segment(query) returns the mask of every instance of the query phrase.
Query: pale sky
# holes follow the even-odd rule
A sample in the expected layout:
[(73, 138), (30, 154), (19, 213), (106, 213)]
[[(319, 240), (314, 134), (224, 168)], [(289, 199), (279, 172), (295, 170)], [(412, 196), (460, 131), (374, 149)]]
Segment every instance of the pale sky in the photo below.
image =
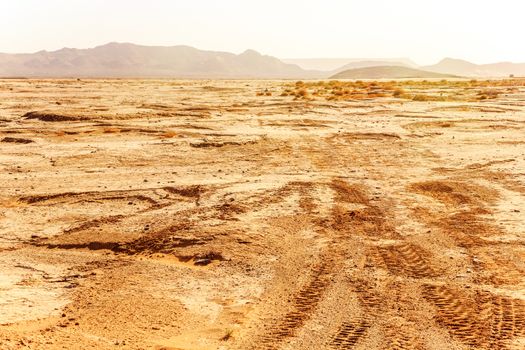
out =
[(225, 51), (239, 53), (249, 48), (281, 58), (297, 58), (408, 57), (420, 64), (432, 64), (444, 57), (463, 58), (479, 64), (500, 61), (525, 62), (524, 27), (525, 0), (306, 0), (130, 0), (0, 0), (0, 52), (14, 53), (57, 50), (63, 47), (88, 48), (114, 41), (150, 45), (190, 45), (200, 49)]

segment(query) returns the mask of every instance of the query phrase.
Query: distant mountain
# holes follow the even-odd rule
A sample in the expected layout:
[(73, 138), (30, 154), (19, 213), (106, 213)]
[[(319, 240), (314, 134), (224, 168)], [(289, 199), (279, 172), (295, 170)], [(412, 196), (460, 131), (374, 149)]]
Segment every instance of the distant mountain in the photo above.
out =
[(369, 67), (345, 70), (330, 77), (332, 79), (401, 79), (408, 78), (406, 79), (427, 78), (452, 78), (457, 76), (432, 72), (401, 66), (372, 66), (374, 67)]
[(518, 63), (504, 62), (489, 64), (478, 65), (464, 60), (448, 58), (446, 58), (434, 65), (422, 67), (420, 68), (430, 71), (440, 73), (446, 73), (464, 76), (475, 77), (507, 77), (512, 74), (516, 76), (525, 76), (525, 63)]
[(402, 62), (388, 61), (383, 61), (368, 60), (364, 61), (357, 61), (349, 63), (332, 71), (330, 75), (334, 75), (340, 72), (352, 69), (355, 69), (371, 67), (392, 66), (400, 66), (404, 67), (417, 68), (408, 65)]
[[(296, 58), (294, 59), (282, 59), (283, 62), (291, 64), (295, 64), (306, 70), (332, 71), (338, 70), (340, 71), (342, 67), (353, 63), (364, 62), (377, 63), (382, 62), (387, 64), (373, 64), (376, 65), (396, 65), (407, 66), (413, 68), (417, 68), (417, 64), (407, 58)], [(349, 67), (345, 69), (356, 68), (362, 68), (357, 66), (355, 67)]]
[(290, 59), (282, 60), (250, 50), (237, 54), (225, 52), (200, 50), (189, 46), (145, 46), (128, 43), (110, 43), (95, 48), (85, 49), (64, 48), (53, 52), (44, 51), (28, 54), (0, 54), (0, 77), (115, 77), (220, 78), (302, 79), (310, 79), (334, 77), (344, 77), (359, 79), (389, 78), (442, 77), (434, 74), (455, 75), (467, 77), (499, 77), (512, 75), (525, 77), (525, 64), (505, 62), (491, 64), (479, 65), (462, 60), (447, 58), (434, 65), (419, 67), (408, 58), (365, 59)]
[(78, 49), (64, 48), (53, 52), (41, 51), (31, 54), (0, 54), (0, 76), (5, 77), (19, 76), (30, 77), (169, 77), (192, 78), (313, 78), (323, 76), (320, 72), (307, 71), (296, 65), (284, 63), (277, 58), (260, 54), (252, 50), (248, 50), (238, 55), (225, 52), (206, 51), (187, 46), (144, 46), (127, 43), (111, 43), (89, 49)]

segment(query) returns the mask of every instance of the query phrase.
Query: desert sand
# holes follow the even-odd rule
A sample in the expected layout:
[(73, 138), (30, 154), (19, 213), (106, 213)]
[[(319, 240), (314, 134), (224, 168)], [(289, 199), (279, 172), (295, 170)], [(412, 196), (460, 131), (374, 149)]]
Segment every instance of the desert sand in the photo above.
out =
[(521, 81), (465, 82), (407, 83), (395, 94), (380, 84), (363, 84), (360, 91), (331, 91), (326, 83), (281, 81), (101, 80), (0, 80), (0, 349), (517, 349), (525, 349), (525, 86)]

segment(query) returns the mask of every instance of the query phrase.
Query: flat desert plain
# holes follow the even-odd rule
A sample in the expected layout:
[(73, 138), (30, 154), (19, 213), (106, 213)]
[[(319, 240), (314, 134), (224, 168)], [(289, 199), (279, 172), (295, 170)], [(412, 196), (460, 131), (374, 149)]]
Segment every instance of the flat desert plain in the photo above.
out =
[(286, 81), (96, 80), (0, 80), (0, 349), (525, 349), (525, 81), (517, 79), (487, 81), (305, 82)]

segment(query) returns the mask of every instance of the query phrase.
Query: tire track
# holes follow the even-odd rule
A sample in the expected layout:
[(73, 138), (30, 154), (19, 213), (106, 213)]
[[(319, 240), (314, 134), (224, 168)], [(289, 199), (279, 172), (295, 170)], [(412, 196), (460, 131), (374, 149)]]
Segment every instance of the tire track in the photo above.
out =
[(339, 329), (336, 335), (333, 339), (331, 343), (332, 348), (337, 349), (351, 349), (359, 342), (361, 338), (365, 336), (367, 332), (371, 325), (371, 321), (370, 321), (365, 318), (354, 321), (344, 322)]
[(418, 193), (437, 200), (447, 207), (441, 213), (437, 214), (427, 210), (420, 210), (417, 218), (421, 217), (426, 221), (440, 228), (454, 240), (459, 247), (470, 249), (476, 247), (483, 246), (487, 244), (483, 237), (491, 236), (498, 231), (497, 228), (487, 222), (481, 215), (485, 215), (490, 213), (486, 206), (494, 203), (500, 195), (494, 189), (469, 183), (462, 181), (446, 180), (438, 180), (414, 183), (407, 187), (413, 192)]
[(525, 335), (525, 303), (521, 300), (507, 298), (499, 296), (495, 296), (485, 292), (481, 299), (483, 300), (491, 306), (490, 330), (488, 338), (488, 348), (505, 348), (508, 341), (515, 337)]
[[(307, 285), (292, 297), (290, 310), (276, 322), (274, 326), (267, 333), (262, 335), (256, 347), (262, 349), (270, 349), (277, 348), (288, 339), (294, 337), (299, 329), (312, 317), (338, 269), (332, 257), (338, 254), (329, 246), (321, 258), (321, 263), (311, 269), (311, 278)], [(339, 207), (337, 203), (351, 203), (367, 205), (368, 199), (364, 187), (338, 180), (334, 180), (326, 186), (332, 191), (336, 204), (332, 205), (332, 209), (328, 211), (329, 218), (325, 220), (316, 220), (315, 224), (324, 234), (339, 236), (342, 230), (357, 225), (370, 232), (376, 228), (385, 224), (382, 211), (377, 208), (366, 208), (363, 213), (338, 211)], [(278, 198), (297, 192), (299, 196), (299, 206), (304, 213), (311, 215), (322, 203), (313, 200), (312, 193), (315, 189), (313, 183), (291, 182), (279, 190), (276, 196), (272, 196), (273, 201)], [(350, 343), (357, 340), (370, 327), (371, 323), (365, 320), (361, 320), (355, 323), (350, 322), (341, 326), (338, 337), (342, 343)], [(317, 187), (325, 187), (327, 184), (316, 184)], [(340, 253), (337, 258), (343, 258)]]
[(310, 282), (295, 295), (292, 300), (291, 310), (287, 312), (281, 320), (266, 334), (261, 338), (257, 348), (266, 349), (270, 349), (277, 348), (277, 346), (288, 338), (294, 336), (295, 332), (309, 319), (323, 296), (324, 292), (330, 284), (331, 280), (332, 261), (326, 260), (321, 263), (312, 269), (312, 276)]
[(509, 341), (516, 337), (525, 335), (525, 301), (497, 295), (483, 291), (470, 295), (462, 291), (444, 286), (423, 285), (423, 295), (425, 299), (433, 304), (436, 309), (436, 318), (439, 324), (445, 327), (454, 338), (469, 346), (482, 349), (506, 349)]
[[(338, 264), (334, 258), (335, 253), (332, 248), (332, 242), (328, 238), (328, 245), (316, 252), (314, 262), (303, 264), (303, 269), (307, 270), (308, 277), (301, 288), (290, 295), (287, 291), (289, 287), (276, 287), (283, 289), (284, 293), (289, 295), (287, 304), (281, 306), (287, 311), (273, 312), (260, 318), (259, 324), (263, 325), (264, 330), (255, 335), (256, 341), (249, 344), (241, 345), (242, 349), (250, 348), (261, 349), (276, 349), (281, 347), (286, 341), (295, 336), (305, 323), (311, 319), (331, 283)], [(298, 210), (304, 217), (306, 221), (301, 225), (294, 220), (291, 226), (311, 225), (310, 217), (323, 203), (313, 196), (312, 192), (325, 185), (311, 182), (290, 182), (284, 186), (267, 194), (254, 203), (250, 203), (250, 207), (256, 210), (270, 204), (282, 205), (288, 196), (297, 195)], [(288, 236), (289, 256), (284, 261), (285, 267), (293, 259), (302, 259), (306, 257), (301, 251), (300, 241), (306, 239), (299, 236), (294, 239)], [(293, 285), (288, 276), (292, 272), (286, 267), (278, 274), (286, 286)], [(303, 249), (309, 250), (308, 246), (314, 246), (325, 243), (316, 242), (317, 238), (307, 238)], [(289, 228), (290, 232), (302, 231), (305, 227)], [(321, 236), (325, 236), (324, 230), (318, 230)], [(323, 242), (329, 237), (323, 237)], [(289, 226), (284, 224), (283, 228)]]
[(360, 305), (362, 309), (361, 314), (357, 317), (344, 322), (340, 325), (336, 333), (332, 338), (329, 345), (334, 349), (351, 349), (360, 342), (363, 338), (367, 336), (368, 330), (375, 322), (381, 307), (382, 299), (374, 290), (370, 284), (365, 281), (356, 281), (355, 286), (354, 293), (356, 293)]
[(384, 337), (385, 349), (396, 350), (423, 350), (424, 348), (420, 342), (416, 334), (415, 334), (409, 330), (414, 326), (405, 323), (407, 322), (400, 322), (403, 323), (399, 326), (395, 326), (391, 323), (383, 327)]
[(497, 246), (493, 245), (489, 246), (490, 250), (483, 250), (479, 249), (472, 252), (471, 262), (474, 269), (477, 273), (477, 275), (474, 280), (478, 283), (483, 284), (490, 284), (498, 287), (505, 286), (512, 286), (519, 285), (525, 277), (525, 269), (518, 254), (509, 257), (504, 255), (509, 254), (508, 250), (508, 246)]
[(432, 267), (429, 261), (430, 254), (418, 246), (408, 243), (403, 243), (384, 247), (377, 247), (377, 254), (381, 261), (392, 274), (417, 278), (435, 277), (437, 274), (436, 270)]

